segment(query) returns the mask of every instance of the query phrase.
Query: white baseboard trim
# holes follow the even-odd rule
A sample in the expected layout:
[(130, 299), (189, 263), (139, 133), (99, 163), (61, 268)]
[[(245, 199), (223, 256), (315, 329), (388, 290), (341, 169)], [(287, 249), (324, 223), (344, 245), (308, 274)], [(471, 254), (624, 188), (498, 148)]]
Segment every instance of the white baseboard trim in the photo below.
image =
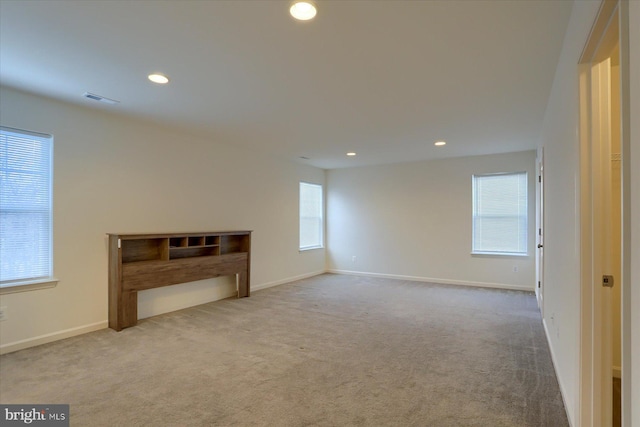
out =
[(566, 396), (566, 389), (558, 373), (557, 360), (551, 340), (549, 331), (546, 320), (543, 317), (542, 321), (545, 334), (550, 351), (552, 362), (560, 390), (568, 420), (570, 427), (574, 427), (574, 421), (569, 410), (565, 396)]
[[(464, 281), (434, 278), (387, 274), (373, 273), (354, 271), (332, 269), (328, 270), (322, 270), (282, 279), (276, 281), (263, 283), (258, 285), (251, 286), (251, 292), (254, 292), (287, 283), (312, 277), (326, 273), (366, 276), (396, 279), (413, 281), (470, 286), (517, 290), (532, 291), (535, 289), (516, 285), (493, 283)], [(51, 333), (23, 340), (5, 344), (0, 346), (0, 354), (5, 354), (55, 341), (60, 340), (106, 328), (108, 327), (108, 320)]]
[(532, 292), (536, 290), (533, 286), (529, 287), (525, 286), (510, 284), (483, 282), (477, 282), (436, 278), (413, 276), (390, 274), (375, 273), (333, 269), (328, 269), (328, 273), (352, 275), (386, 278), (413, 281), (457, 285), (477, 287), (492, 288), (525, 291)]
[[(18, 341), (1, 345), (0, 348), (0, 354), (5, 354), (40, 345), (103, 329), (108, 328), (108, 320), (68, 329)], [(322, 270), (266, 283), (251, 287), (252, 292), (303, 279), (326, 273)], [(222, 299), (236, 295), (235, 289), (232, 294), (215, 299), (216, 300)]]
[(107, 328), (108, 326), (108, 321), (103, 321), (55, 332), (7, 344), (0, 346), (0, 354), (4, 354), (52, 342), (95, 331)]
[(304, 279), (312, 277), (326, 273), (326, 270), (316, 271), (317, 272), (308, 273), (283, 279), (271, 282), (264, 283), (254, 286), (253, 284), (251, 287), (251, 292), (258, 291), (272, 287)]

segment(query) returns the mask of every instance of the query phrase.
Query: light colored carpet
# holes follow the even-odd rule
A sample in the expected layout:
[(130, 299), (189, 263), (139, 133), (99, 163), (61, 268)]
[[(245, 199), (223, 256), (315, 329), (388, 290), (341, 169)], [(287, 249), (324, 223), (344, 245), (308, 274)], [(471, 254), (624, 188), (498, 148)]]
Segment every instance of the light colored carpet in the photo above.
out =
[(534, 294), (530, 293), (327, 274), (253, 293), (250, 298), (223, 300), (140, 321), (138, 326), (121, 331), (104, 330), (1, 356), (0, 361), (0, 403), (70, 403), (71, 426), (492, 426), (568, 426)]

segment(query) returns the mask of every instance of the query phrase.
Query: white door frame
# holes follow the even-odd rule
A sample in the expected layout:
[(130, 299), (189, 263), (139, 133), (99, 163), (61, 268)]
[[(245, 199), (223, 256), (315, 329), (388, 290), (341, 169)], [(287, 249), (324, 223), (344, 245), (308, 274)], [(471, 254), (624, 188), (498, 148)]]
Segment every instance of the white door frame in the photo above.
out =
[[(629, 285), (625, 286), (630, 270), (629, 233), (630, 216), (629, 199), (629, 119), (628, 4), (623, 0), (603, 0), (602, 4), (581, 58), (579, 66), (580, 96), (580, 226), (581, 304), (580, 393), (580, 426), (610, 426), (612, 422), (611, 411), (611, 354), (612, 350), (609, 308), (610, 289), (602, 288), (602, 274), (609, 274), (611, 260), (609, 256), (610, 232), (607, 228), (607, 208), (611, 206), (610, 191), (606, 186), (610, 179), (610, 148), (608, 144), (611, 126), (621, 126), (622, 172), (622, 277), (615, 279), (615, 286), (622, 286), (622, 329), (622, 422), (624, 427), (630, 427), (631, 399), (629, 386), (631, 377), (629, 319), (627, 302), (630, 296)], [(620, 50), (621, 123), (610, 123), (609, 65), (607, 59), (616, 43)]]
[(544, 318), (544, 146), (540, 151), (538, 162), (538, 177), (536, 190), (537, 202), (536, 225), (537, 246), (536, 251), (536, 284), (535, 291), (539, 308), (541, 313), (541, 317)]

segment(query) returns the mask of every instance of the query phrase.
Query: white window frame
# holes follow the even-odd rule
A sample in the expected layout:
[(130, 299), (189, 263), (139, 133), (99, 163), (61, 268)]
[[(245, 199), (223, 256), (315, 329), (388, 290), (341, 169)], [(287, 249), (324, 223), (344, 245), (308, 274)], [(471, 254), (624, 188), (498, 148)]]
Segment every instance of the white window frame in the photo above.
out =
[[(324, 248), (324, 190), (322, 185), (318, 184), (301, 181), (299, 184), (299, 250), (304, 251)], [(319, 191), (320, 199), (320, 204), (319, 209), (315, 212), (313, 216), (309, 216), (307, 213), (303, 212), (304, 209), (303, 190), (306, 186), (307, 190), (312, 188)], [(317, 222), (318, 241), (311, 244), (303, 245), (303, 237), (305, 233), (303, 229), (305, 220), (313, 220)]]
[[(530, 219), (528, 209), (529, 196), (528, 173), (525, 171), (511, 172), (487, 174), (474, 174), (472, 177), (472, 249), (471, 254), (476, 255), (516, 256), (528, 256), (529, 226)], [(478, 212), (479, 195), (477, 193), (477, 184), (479, 179), (491, 177), (510, 176), (514, 175), (523, 176), (524, 180), (524, 188), (525, 192), (523, 204), (516, 202), (519, 212), (516, 216), (520, 224), (524, 220), (524, 243), (520, 245), (523, 250), (494, 250), (478, 247), (476, 227), (478, 220), (481, 216)], [(504, 215), (513, 217), (515, 215)]]
[[(19, 292), (54, 287), (58, 281), (53, 275), (53, 224), (52, 220), (53, 180), (53, 137), (50, 135), (2, 126), (0, 126), (0, 131), (3, 137), (0, 141), (0, 145), (7, 142), (4, 137), (28, 139), (44, 144), (44, 154), (40, 157), (33, 157), (43, 163), (40, 167), (28, 171), (33, 173), (40, 172), (46, 175), (47, 181), (43, 187), (45, 195), (45, 200), (41, 207), (23, 207), (8, 206), (0, 204), (0, 222), (4, 214), (20, 212), (37, 211), (44, 215), (47, 225), (42, 229), (45, 233), (43, 254), (45, 261), (40, 265), (41, 269), (38, 273), (32, 270), (31, 275), (27, 274), (4, 280), (0, 269), (0, 294)], [(6, 145), (7, 155), (5, 159), (0, 159), (0, 171), (7, 174), (12, 171), (9, 162), (9, 145)], [(12, 240), (4, 240), (0, 244), (11, 244)], [(22, 195), (13, 196), (13, 200), (19, 200)], [(24, 195), (24, 200), (31, 196)]]

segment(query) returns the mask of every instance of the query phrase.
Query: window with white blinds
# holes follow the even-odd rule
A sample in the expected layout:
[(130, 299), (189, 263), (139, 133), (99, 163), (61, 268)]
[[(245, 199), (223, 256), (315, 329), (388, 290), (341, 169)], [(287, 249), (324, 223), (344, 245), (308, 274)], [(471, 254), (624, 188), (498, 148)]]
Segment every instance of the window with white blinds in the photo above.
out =
[(527, 255), (528, 223), (527, 210), (527, 173), (523, 172), (483, 175), (474, 175), (472, 179), (473, 183), (473, 234), (472, 253), (479, 254)]
[(324, 226), (323, 219), (323, 190), (322, 185), (300, 182), (300, 220), (299, 249), (302, 250), (314, 249), (323, 247), (323, 230)]
[(52, 152), (53, 140), (51, 136), (4, 127), (0, 127), (0, 287), (7, 287), (49, 280), (52, 275)]

